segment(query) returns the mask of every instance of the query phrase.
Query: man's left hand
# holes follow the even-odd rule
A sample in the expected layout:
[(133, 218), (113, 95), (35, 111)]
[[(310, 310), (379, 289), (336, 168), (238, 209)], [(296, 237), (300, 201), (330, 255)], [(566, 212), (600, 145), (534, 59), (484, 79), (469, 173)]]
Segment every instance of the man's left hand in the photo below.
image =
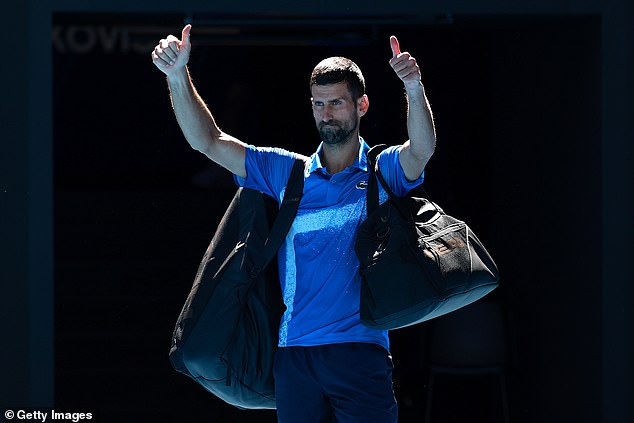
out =
[(390, 44), (393, 56), (389, 62), (397, 75), (403, 82), (407, 90), (421, 87), (421, 72), (415, 58), (411, 56), (408, 52), (401, 52), (398, 40), (395, 36), (390, 36)]

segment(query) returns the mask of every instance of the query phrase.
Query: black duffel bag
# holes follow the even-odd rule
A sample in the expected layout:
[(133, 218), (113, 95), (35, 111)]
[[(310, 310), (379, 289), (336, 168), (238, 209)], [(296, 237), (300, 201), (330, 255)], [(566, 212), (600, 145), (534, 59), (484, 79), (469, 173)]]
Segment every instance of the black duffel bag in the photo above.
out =
[(169, 356), (174, 369), (190, 377), (211, 393), (228, 403), (242, 409), (276, 409), (273, 373), (274, 355), (277, 347), (279, 324), (284, 308), (275, 257), (294, 219), (302, 193), (304, 160), (296, 159), (279, 212), (276, 200), (260, 192), (246, 188), (239, 188), (224, 216), (201, 262), (194, 283), (177, 321), (173, 334)]
[[(495, 263), (475, 234), (466, 223), (444, 213), (440, 207), (428, 200), (420, 186), (410, 191), (406, 197), (397, 197), (391, 190), (375, 165), (377, 156), (386, 146), (381, 145), (373, 147), (368, 154), (368, 167), (370, 171), (368, 186), (368, 218), (361, 224), (355, 246), (355, 251), (360, 262), (361, 283), (360, 318), (365, 326), (377, 329), (397, 329), (425, 321), (443, 315), (480, 299), (498, 286), (499, 273)], [(389, 196), (387, 201), (379, 205), (377, 178)]]

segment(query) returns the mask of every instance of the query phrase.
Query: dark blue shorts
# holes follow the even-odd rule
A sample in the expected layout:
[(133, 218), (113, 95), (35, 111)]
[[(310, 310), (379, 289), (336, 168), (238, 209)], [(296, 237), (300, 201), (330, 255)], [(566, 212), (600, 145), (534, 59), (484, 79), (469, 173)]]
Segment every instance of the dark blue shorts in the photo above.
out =
[(279, 347), (276, 353), (274, 370), (278, 423), (331, 423), (397, 423), (397, 407), (392, 384), (392, 362), (390, 354), (381, 346), (367, 343), (346, 343), (309, 347)]

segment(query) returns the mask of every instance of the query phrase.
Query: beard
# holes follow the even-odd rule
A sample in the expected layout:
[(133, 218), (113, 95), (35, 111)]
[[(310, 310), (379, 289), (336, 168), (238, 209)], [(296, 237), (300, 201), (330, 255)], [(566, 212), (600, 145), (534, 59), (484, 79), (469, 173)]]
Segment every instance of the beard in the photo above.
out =
[(318, 125), (318, 129), (321, 139), (325, 144), (332, 145), (342, 144), (346, 143), (357, 128), (357, 121), (352, 120), (347, 124), (335, 121), (321, 122)]

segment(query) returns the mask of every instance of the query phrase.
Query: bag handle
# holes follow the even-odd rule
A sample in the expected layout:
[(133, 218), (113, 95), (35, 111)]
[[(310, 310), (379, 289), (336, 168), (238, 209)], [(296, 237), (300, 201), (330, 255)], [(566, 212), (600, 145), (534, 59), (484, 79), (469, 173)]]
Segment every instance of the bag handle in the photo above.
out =
[(270, 231), (265, 243), (259, 263), (255, 265), (251, 272), (251, 276), (256, 277), (265, 268), (275, 256), (289, 231), (296, 214), (302, 195), (304, 183), (304, 177), (305, 161), (301, 158), (296, 158), (289, 177), (282, 202), (276, 218), (273, 223)]

